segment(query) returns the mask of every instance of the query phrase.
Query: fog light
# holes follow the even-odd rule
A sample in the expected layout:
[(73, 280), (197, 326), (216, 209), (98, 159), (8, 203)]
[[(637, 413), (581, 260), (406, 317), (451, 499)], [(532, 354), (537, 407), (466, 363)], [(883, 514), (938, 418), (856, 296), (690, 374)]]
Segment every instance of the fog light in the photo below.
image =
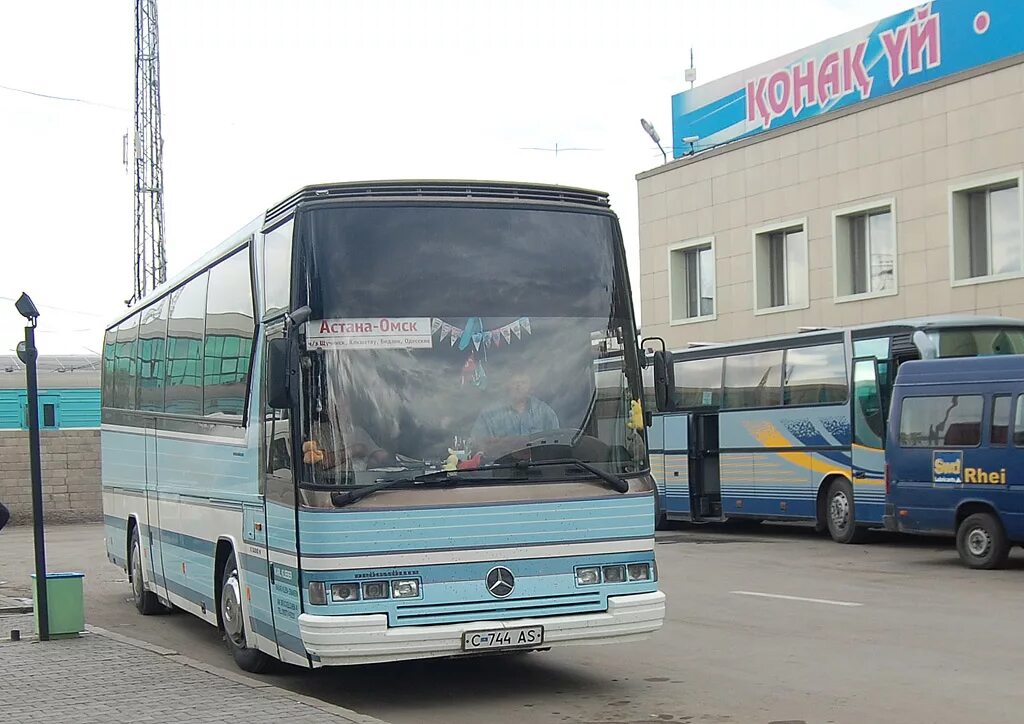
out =
[(360, 588), (358, 583), (337, 583), (331, 585), (331, 595), (333, 600), (340, 602), (356, 601), (360, 599)]
[(364, 600), (369, 600), (386, 599), (389, 595), (389, 586), (387, 581), (371, 581), (362, 584), (362, 595)]
[(415, 598), (419, 596), (420, 588), (419, 579), (406, 579), (404, 580), (395, 580), (391, 582), (391, 593), (393, 598)]
[(650, 563), (634, 563), (627, 566), (628, 581), (644, 581), (650, 579)]
[(615, 565), (611, 566), (604, 566), (603, 571), (604, 579), (605, 583), (623, 583), (626, 579), (626, 575), (625, 566), (621, 565)]
[(326, 590), (325, 583), (321, 581), (313, 581), (309, 583), (308, 592), (310, 603), (314, 605), (326, 605), (327, 601), (326, 596)]
[(592, 567), (581, 567), (576, 569), (576, 581), (577, 585), (595, 585), (600, 583), (601, 575), (600, 567), (594, 566)]

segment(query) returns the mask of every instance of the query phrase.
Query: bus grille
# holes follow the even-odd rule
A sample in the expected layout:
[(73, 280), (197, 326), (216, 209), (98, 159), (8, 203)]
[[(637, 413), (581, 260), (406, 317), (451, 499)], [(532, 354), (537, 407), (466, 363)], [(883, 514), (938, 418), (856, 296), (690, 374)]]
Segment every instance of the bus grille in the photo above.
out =
[(421, 625), (515, 618), (530, 618), (593, 612), (606, 610), (607, 605), (603, 596), (596, 592), (580, 593), (501, 600), (494, 599), (431, 604), (423, 603), (398, 605), (391, 625)]

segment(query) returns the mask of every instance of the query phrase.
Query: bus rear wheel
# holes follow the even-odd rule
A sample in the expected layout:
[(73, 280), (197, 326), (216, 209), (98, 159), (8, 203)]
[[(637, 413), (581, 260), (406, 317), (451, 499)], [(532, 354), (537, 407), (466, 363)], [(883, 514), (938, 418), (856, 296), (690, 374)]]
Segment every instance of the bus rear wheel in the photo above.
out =
[(132, 531), (129, 559), (130, 582), (132, 587), (134, 605), (141, 615), (151, 615), (160, 613), (166, 610), (159, 600), (156, 594), (146, 589), (144, 581), (143, 565), (139, 533), (137, 525)]
[(856, 525), (856, 513), (853, 489), (849, 482), (844, 479), (836, 479), (831, 483), (827, 495), (825, 510), (825, 515), (828, 532), (835, 542), (846, 544), (859, 543), (864, 539), (865, 531)]
[(262, 651), (248, 647), (241, 601), (242, 597), (236, 560), (232, 553), (224, 568), (219, 606), (220, 616), (227, 644), (237, 665), (244, 671), (258, 674), (267, 672), (271, 667), (274, 660)]
[(956, 539), (959, 556), (964, 564), (974, 569), (999, 569), (1004, 567), (1008, 558), (1010, 547), (1001, 523), (997, 517), (990, 513), (984, 512), (970, 515), (962, 521), (957, 530)]

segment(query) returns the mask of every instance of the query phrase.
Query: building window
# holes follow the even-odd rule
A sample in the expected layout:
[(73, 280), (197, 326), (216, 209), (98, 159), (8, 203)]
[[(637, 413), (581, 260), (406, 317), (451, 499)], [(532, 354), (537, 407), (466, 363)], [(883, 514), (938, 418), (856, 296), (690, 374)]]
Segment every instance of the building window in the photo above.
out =
[(715, 312), (715, 262), (713, 238), (690, 241), (671, 247), (669, 251), (670, 303), (672, 322), (677, 323), (693, 320), (714, 318)]
[(892, 294), (896, 292), (896, 229), (892, 203), (888, 202), (874, 207), (847, 210), (836, 213), (834, 230), (835, 252), (836, 290), (837, 297)]
[(951, 197), (951, 214), (953, 249), (954, 281), (975, 280), (986, 277), (1021, 274), (1024, 270), (1024, 220), (1022, 214), (1021, 175), (996, 179), (984, 184), (954, 188)]
[(756, 296), (756, 307), (758, 311), (780, 311), (784, 309), (807, 307), (808, 303), (808, 256), (806, 226), (805, 222), (796, 222), (773, 228), (756, 231), (754, 237), (755, 244), (754, 253)]

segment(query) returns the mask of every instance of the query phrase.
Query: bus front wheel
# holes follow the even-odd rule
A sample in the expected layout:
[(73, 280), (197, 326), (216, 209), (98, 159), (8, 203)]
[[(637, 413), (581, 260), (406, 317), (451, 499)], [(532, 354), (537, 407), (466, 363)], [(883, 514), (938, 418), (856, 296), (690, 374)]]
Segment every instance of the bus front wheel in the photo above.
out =
[(223, 574), (219, 607), (221, 620), (227, 645), (236, 663), (242, 670), (252, 673), (264, 673), (269, 670), (273, 662), (272, 658), (260, 650), (248, 647), (241, 601), (242, 597), (236, 560), (232, 553), (225, 566)]
[(957, 530), (956, 538), (958, 553), (963, 563), (972, 568), (989, 570), (1003, 568), (1007, 562), (1010, 546), (1002, 525), (998, 518), (991, 513), (983, 512), (970, 515), (962, 521)]
[(862, 542), (865, 533), (864, 529), (857, 526), (856, 521), (856, 513), (853, 489), (849, 482), (844, 479), (836, 479), (831, 484), (828, 491), (825, 509), (825, 515), (828, 532), (834, 541), (845, 544)]

